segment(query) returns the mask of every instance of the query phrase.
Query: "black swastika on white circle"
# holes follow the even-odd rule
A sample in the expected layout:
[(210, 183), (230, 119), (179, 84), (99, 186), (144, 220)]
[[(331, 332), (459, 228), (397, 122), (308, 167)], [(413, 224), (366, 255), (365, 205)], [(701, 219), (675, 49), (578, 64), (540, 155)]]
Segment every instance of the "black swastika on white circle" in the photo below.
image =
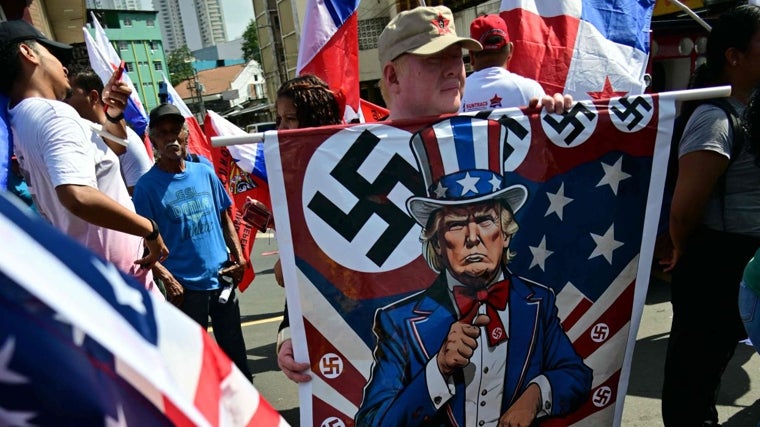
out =
[(392, 156), (374, 181), (370, 182), (359, 173), (359, 169), (381, 140), (370, 131), (364, 131), (360, 135), (329, 174), (358, 200), (349, 212), (343, 212), (336, 204), (320, 191), (316, 192), (308, 204), (309, 209), (349, 242), (353, 240), (371, 217), (376, 215), (392, 226), (385, 229), (365, 255), (378, 266), (382, 266), (394, 250), (415, 225), (415, 221), (403, 210), (388, 200), (388, 195), (399, 183), (415, 194), (425, 194), (421, 176), (414, 166), (398, 155)]
[(592, 328), (590, 333), (591, 335), (591, 339), (595, 342), (599, 343), (605, 341), (609, 337), (610, 331), (609, 326), (604, 323), (598, 323)]
[(612, 390), (607, 386), (602, 386), (597, 389), (593, 394), (592, 400), (593, 404), (597, 407), (603, 407), (609, 404), (612, 398)]

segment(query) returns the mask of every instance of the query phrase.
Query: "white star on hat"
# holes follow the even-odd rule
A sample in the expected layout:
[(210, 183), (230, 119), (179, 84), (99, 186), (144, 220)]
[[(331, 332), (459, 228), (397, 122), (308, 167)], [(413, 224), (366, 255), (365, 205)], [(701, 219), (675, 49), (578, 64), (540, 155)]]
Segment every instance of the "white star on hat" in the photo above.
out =
[(479, 192), (476, 186), (480, 179), (481, 178), (475, 177), (471, 177), (468, 171), (465, 177), (457, 181), (463, 188), (461, 195), (464, 196), (471, 192), (478, 195)]

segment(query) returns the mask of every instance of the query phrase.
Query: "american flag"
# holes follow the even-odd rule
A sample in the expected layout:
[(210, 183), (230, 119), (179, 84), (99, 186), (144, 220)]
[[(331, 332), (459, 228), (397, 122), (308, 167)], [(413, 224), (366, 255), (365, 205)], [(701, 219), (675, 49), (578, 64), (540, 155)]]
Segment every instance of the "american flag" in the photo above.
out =
[[(508, 129), (507, 183), (526, 186), (529, 199), (516, 215), (520, 228), (509, 248), (517, 253), (509, 268), (516, 274), (549, 286), (556, 292), (560, 319), (577, 352), (594, 372), (591, 397), (581, 408), (566, 417), (547, 420), (545, 425), (619, 425), (632, 350), (646, 290), (674, 112), (673, 99), (647, 95), (578, 103), (564, 116), (513, 109), (479, 112), (477, 116), (500, 120)], [(371, 330), (375, 310), (430, 285), (436, 276), (420, 256), (419, 227), (406, 213), (406, 199), (424, 192), (408, 142), (412, 133), (430, 123), (390, 123), (332, 127), (266, 135), (265, 151), (287, 291), (296, 360), (310, 362), (313, 380), (301, 386), (301, 421), (303, 425), (352, 425), (370, 371), (375, 338)]]
[(548, 93), (560, 93), (572, 95), (576, 100), (587, 99), (602, 99), (620, 96), (642, 94), (645, 88), (644, 78), (650, 50), (650, 23), (655, 0), (590, 0), (568, 1), (512, 0), (501, 0), (501, 15), (507, 23), (510, 39), (514, 44), (514, 53), (509, 66), (511, 71), (538, 81)]
[(151, 294), (113, 266), (50, 226), (24, 207), (16, 206), (6, 194), (0, 194), (0, 237), (4, 242), (0, 254), (0, 425), (17, 426), (60, 425), (93, 426), (286, 426), (285, 422), (223, 353), (205, 331), (174, 307)]

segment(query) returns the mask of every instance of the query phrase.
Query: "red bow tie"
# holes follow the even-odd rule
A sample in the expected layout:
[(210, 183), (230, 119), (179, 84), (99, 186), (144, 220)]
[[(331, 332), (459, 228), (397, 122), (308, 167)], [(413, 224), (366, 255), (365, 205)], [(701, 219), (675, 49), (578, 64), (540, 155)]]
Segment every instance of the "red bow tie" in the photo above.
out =
[(461, 316), (460, 322), (471, 323), (478, 313), (477, 307), (485, 303), (486, 305), (486, 313), (489, 317), (490, 321), (486, 327), (488, 337), (489, 345), (493, 346), (507, 340), (507, 334), (498, 312), (505, 310), (509, 297), (510, 280), (506, 279), (498, 282), (486, 288), (473, 288), (465, 286), (454, 286), (454, 296)]

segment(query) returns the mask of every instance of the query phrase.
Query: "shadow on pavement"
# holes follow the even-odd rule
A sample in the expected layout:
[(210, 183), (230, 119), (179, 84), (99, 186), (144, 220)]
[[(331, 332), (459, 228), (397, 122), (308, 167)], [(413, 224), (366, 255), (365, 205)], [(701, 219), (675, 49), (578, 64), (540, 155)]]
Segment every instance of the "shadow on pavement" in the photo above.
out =
[(294, 408), (286, 410), (280, 411), (280, 413), (285, 420), (292, 426), (295, 427), (300, 426), (300, 408)]
[[(668, 343), (669, 333), (661, 333), (638, 339), (635, 347), (627, 393), (629, 395), (659, 400), (661, 396), (664, 362)], [(743, 396), (749, 392), (751, 385), (751, 378), (743, 367), (755, 353), (754, 347), (739, 342), (734, 356), (730, 362), (723, 376), (721, 388), (719, 392), (718, 401), (718, 406), (738, 406), (737, 401)], [(723, 423), (723, 427), (755, 427), (760, 419), (760, 401), (756, 401), (751, 405), (740, 410)], [(646, 304), (653, 305), (664, 303), (669, 304), (670, 298), (669, 283), (653, 276), (647, 293)]]

